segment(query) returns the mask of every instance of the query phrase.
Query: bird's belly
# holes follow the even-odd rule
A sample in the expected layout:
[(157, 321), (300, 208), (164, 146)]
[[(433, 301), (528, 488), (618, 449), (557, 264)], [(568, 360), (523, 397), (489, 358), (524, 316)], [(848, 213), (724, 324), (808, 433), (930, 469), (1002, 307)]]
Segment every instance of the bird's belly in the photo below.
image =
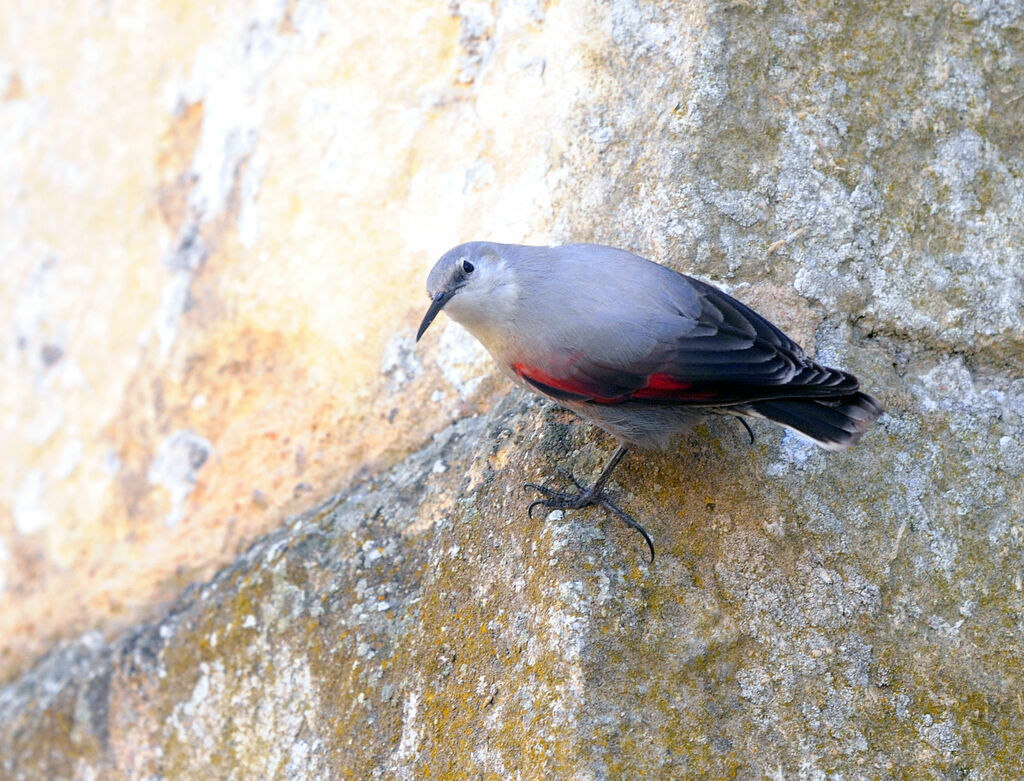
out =
[(587, 403), (562, 403), (564, 406), (597, 425), (622, 441), (650, 450), (666, 450), (673, 446), (684, 433), (709, 415), (708, 410), (665, 405), (643, 404), (632, 402), (610, 405)]

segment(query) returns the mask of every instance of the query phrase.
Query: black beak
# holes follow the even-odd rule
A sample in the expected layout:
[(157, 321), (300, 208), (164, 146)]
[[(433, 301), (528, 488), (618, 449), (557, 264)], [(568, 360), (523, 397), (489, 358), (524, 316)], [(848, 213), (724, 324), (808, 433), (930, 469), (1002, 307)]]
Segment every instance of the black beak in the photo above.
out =
[(438, 294), (434, 297), (420, 325), (416, 335), (416, 341), (418, 342), (435, 318), (454, 294), (456, 290), (449, 290)]

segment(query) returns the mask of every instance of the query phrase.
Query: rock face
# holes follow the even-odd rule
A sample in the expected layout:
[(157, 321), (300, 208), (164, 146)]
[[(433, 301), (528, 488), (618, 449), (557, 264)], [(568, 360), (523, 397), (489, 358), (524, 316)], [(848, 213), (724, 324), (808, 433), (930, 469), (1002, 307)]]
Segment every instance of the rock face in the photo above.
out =
[[(0, 776), (8, 778), (670, 777), (813, 778), (1024, 777), (1024, 8), (1018, 3), (831, 4), (579, 2), (336, 7), (310, 2), (225, 5), (214, 18), (202, 12), (92, 10), (8, 10), (0, 82), (3, 314), (10, 327), (4, 362), (4, 504), (0, 509), (1, 634), (9, 683), (0, 691)], [(753, 447), (739, 427), (717, 420), (695, 429), (675, 454), (627, 459), (611, 487), (654, 536), (659, 559), (649, 567), (641, 538), (596, 510), (528, 520), (522, 481), (556, 480), (555, 465), (594, 474), (612, 443), (546, 403), (509, 390), (458, 328), (437, 328), (413, 349), (424, 276), (436, 254), (461, 240), (587, 241), (615, 244), (719, 283), (771, 316), (826, 362), (854, 371), (889, 411), (854, 451), (829, 455), (764, 424)]]

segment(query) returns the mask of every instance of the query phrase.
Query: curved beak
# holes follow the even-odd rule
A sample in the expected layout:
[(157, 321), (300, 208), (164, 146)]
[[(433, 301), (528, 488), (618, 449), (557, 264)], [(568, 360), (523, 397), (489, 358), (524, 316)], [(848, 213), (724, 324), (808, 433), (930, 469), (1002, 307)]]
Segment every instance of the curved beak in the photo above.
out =
[(418, 342), (435, 318), (445, 305), (449, 301), (456, 291), (454, 289), (439, 293), (433, 299), (420, 325), (416, 335), (416, 341)]

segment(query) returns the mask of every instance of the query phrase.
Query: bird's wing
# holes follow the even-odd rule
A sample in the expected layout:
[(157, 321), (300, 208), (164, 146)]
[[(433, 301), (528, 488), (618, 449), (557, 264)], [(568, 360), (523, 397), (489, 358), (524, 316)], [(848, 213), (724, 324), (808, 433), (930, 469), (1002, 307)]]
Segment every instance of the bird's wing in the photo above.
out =
[[(856, 391), (859, 383), (852, 375), (822, 366), (809, 359), (801, 348), (765, 318), (713, 286), (681, 275), (678, 284), (692, 286), (685, 294), (687, 305), (672, 312), (662, 307), (642, 322), (614, 322), (578, 337), (576, 344), (565, 352), (569, 359), (557, 367), (543, 367), (517, 361), (511, 367), (524, 381), (548, 396), (564, 401), (615, 404), (636, 401), (716, 406), (779, 398), (840, 398)], [(694, 306), (694, 289), (700, 304)], [(616, 349), (616, 343), (625, 343), (623, 349)]]

